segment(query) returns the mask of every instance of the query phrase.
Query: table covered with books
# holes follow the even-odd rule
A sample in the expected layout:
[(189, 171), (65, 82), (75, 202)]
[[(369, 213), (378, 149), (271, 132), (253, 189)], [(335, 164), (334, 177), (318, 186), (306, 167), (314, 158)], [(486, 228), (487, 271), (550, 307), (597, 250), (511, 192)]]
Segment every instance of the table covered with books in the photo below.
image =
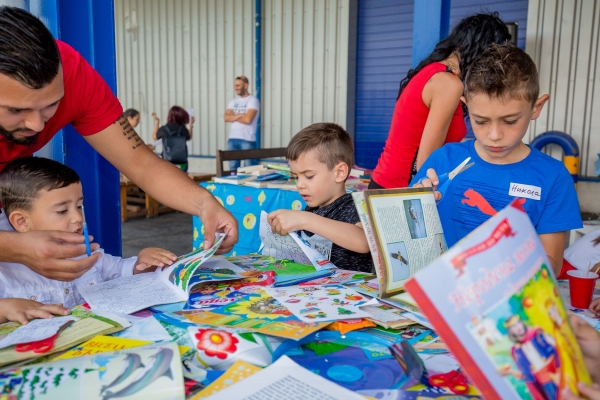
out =
[[(435, 203), (430, 191), (363, 191), (353, 195), (368, 238), (376, 268), (375, 275), (337, 269), (300, 234), (275, 235), (264, 227), (257, 232), (262, 254), (214, 255), (224, 236), (220, 233), (211, 249), (199, 249), (156, 271), (92, 285), (80, 291), (87, 303), (76, 307), (69, 316), (33, 321), (23, 327), (16, 323), (0, 324), (0, 392), (4, 398), (27, 399), (85, 398), (90, 399), (297, 399), (320, 398), (337, 399), (498, 398), (548, 398), (568, 387), (574, 390), (576, 381), (590, 381), (577, 343), (567, 321), (568, 283), (557, 282), (528, 216), (513, 203), (452, 248), (446, 250), (438, 219), (429, 206)], [(578, 314), (596, 324), (594, 316), (577, 309)], [(391, 212), (400, 227), (385, 222)], [(256, 225), (266, 224), (257, 216)]]

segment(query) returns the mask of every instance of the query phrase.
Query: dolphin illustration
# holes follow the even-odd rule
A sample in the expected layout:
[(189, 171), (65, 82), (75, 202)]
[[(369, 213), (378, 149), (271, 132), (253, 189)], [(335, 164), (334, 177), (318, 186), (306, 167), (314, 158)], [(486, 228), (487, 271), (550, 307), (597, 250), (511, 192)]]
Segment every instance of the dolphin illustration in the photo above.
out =
[(117, 385), (123, 382), (139, 368), (144, 368), (145, 366), (141, 361), (141, 357), (137, 354), (128, 354), (124, 357), (126, 362), (122, 370), (118, 375), (116, 379), (108, 385), (101, 387), (101, 393), (108, 389)]
[(173, 358), (173, 350), (166, 348), (160, 350), (154, 355), (150, 357), (154, 359), (153, 363), (148, 365), (138, 374), (137, 378), (124, 388), (115, 393), (107, 391), (104, 394), (103, 400), (122, 397), (128, 397), (142, 390), (162, 376), (166, 376), (173, 380), (173, 374), (170, 367), (171, 362)]

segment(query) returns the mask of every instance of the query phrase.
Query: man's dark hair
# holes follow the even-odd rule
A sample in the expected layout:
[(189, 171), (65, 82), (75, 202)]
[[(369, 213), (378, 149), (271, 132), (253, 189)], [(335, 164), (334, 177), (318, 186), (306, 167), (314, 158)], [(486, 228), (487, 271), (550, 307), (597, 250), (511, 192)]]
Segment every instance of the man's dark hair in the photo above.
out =
[(338, 162), (342, 162), (348, 165), (349, 171), (354, 164), (354, 147), (351, 139), (349, 135), (340, 125), (333, 123), (315, 123), (304, 128), (291, 138), (286, 150), (286, 157), (288, 160), (295, 161), (303, 154), (314, 149), (317, 159), (321, 162), (327, 165), (328, 169), (332, 170)]
[(467, 100), (475, 94), (484, 94), (492, 98), (522, 99), (534, 104), (538, 98), (539, 92), (539, 80), (536, 65), (529, 55), (519, 48), (510, 44), (499, 45), (493, 44), (486, 48), (478, 58), (474, 60), (466, 74), (464, 93)]
[(29, 211), (34, 199), (38, 197), (40, 191), (45, 190), (49, 191), (66, 187), (81, 181), (78, 175), (72, 168), (50, 159), (38, 157), (26, 157), (10, 162), (0, 173), (0, 201), (7, 216), (17, 209)]
[(51, 83), (58, 74), (60, 62), (60, 55), (56, 42), (51, 33), (40, 20), (25, 10), (16, 7), (0, 6), (0, 73), (16, 80), (26, 86), (33, 89), (39, 89)]

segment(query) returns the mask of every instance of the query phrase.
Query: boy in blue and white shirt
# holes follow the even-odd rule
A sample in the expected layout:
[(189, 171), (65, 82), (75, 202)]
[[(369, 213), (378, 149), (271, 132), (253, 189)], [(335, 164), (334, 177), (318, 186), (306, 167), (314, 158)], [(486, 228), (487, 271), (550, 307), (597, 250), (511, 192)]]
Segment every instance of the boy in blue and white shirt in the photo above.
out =
[(463, 101), (467, 105), (476, 140), (449, 144), (437, 150), (427, 159), (411, 183), (416, 186), (432, 186), (436, 191), (438, 182), (438, 175), (451, 171), (470, 156), (474, 166), (457, 175), (451, 182), (443, 197), (440, 192), (435, 192), (436, 199), (440, 199), (438, 208), (448, 247), (453, 245), (515, 199), (519, 199), (534, 225), (557, 276), (562, 266), (567, 231), (582, 226), (577, 196), (571, 176), (561, 162), (530, 147), (522, 142), (531, 121), (538, 118), (549, 96), (545, 94), (539, 98), (539, 83), (537, 69), (532, 59), (522, 50), (511, 45), (491, 45), (473, 63), (467, 72)]

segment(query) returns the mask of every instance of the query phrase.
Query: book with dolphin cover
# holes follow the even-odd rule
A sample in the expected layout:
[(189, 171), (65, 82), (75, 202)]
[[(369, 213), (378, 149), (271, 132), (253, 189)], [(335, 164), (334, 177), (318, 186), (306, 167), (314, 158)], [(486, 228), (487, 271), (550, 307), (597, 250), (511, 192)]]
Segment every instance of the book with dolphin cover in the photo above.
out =
[(565, 387), (577, 394), (577, 382), (591, 383), (581, 351), (571, 328), (552, 268), (536, 231), (517, 199), (459, 242), (404, 285), (463, 368), (460, 370), (467, 374), (485, 399), (560, 399)]
[(167, 342), (113, 352), (103, 353), (9, 369), (0, 372), (0, 391), (2, 398), (18, 400), (23, 399), (32, 400), (55, 399), (100, 399), (104, 400), (124, 398), (150, 400), (157, 399), (185, 399), (182, 368), (177, 345), (171, 342)]

